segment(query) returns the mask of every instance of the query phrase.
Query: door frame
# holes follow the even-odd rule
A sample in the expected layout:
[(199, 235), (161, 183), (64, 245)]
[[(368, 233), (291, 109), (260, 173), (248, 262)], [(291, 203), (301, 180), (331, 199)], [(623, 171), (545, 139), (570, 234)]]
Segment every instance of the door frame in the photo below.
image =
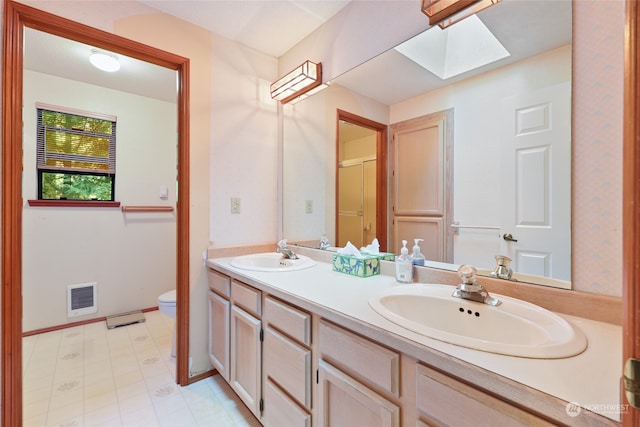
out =
[(338, 225), (339, 199), (339, 125), (341, 120), (356, 125), (370, 129), (376, 132), (376, 229), (379, 235), (377, 237), (381, 251), (388, 250), (387, 246), (388, 236), (387, 211), (387, 165), (388, 127), (389, 126), (337, 108), (336, 119), (336, 127), (335, 146), (336, 150), (335, 177), (335, 233), (334, 241), (337, 242), (339, 233)]
[(135, 58), (178, 71), (178, 76), (178, 149), (178, 166), (177, 174), (179, 199), (176, 206), (177, 216), (176, 263), (177, 315), (176, 319), (177, 349), (176, 381), (181, 385), (187, 385), (189, 381), (188, 355), (189, 343), (189, 59), (57, 16), (11, 0), (4, 0), (4, 11), (2, 86), (2, 240), (1, 341), (2, 347), (1, 376), (1, 424), (7, 426), (22, 426), (22, 211), (23, 207), (22, 190), (22, 155), (23, 39), (24, 28), (28, 27)]
[[(626, 6), (624, 54), (625, 59), (624, 70), (624, 93), (623, 202), (623, 363), (629, 358), (640, 359), (640, 316), (638, 312), (640, 308), (640, 230), (640, 84), (638, 80), (640, 76), (640, 7), (637, 1), (626, 1)], [(640, 410), (629, 406), (623, 411), (622, 425), (628, 427), (640, 425)], [(622, 403), (628, 403), (625, 394)]]

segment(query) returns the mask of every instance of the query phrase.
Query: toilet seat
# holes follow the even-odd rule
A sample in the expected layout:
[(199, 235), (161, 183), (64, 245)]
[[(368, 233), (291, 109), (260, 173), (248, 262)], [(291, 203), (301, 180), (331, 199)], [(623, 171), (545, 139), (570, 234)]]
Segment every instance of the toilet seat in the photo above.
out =
[(176, 289), (169, 291), (162, 294), (158, 297), (158, 303), (163, 305), (167, 305), (167, 306), (176, 304)]

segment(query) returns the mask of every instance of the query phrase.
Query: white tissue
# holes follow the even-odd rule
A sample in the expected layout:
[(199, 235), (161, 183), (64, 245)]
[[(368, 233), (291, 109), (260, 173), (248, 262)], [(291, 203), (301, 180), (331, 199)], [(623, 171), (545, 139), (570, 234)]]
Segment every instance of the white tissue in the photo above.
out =
[(362, 257), (362, 256), (359, 250), (349, 241), (348, 241), (344, 248), (338, 248), (337, 251), (338, 254), (350, 256)]
[(371, 244), (361, 248), (360, 251), (364, 253), (377, 255), (380, 253), (379, 250), (380, 247), (379, 242), (377, 238), (374, 238)]

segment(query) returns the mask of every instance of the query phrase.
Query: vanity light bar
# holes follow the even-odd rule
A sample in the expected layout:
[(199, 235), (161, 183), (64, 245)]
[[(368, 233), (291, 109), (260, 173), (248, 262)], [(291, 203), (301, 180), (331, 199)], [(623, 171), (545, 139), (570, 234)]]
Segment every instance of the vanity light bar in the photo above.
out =
[(488, 7), (501, 1), (502, 0), (422, 0), (422, 12), (429, 17), (429, 25), (438, 25), (443, 29)]
[(306, 92), (302, 94), (297, 96), (289, 101), (287, 102), (292, 105), (293, 105), (302, 100), (329, 87), (329, 83), (323, 83)]
[(270, 89), (272, 98), (277, 100), (284, 104), (294, 99), (318, 86), (322, 84), (322, 67), (321, 63), (314, 63), (308, 60), (301, 65), (271, 85)]

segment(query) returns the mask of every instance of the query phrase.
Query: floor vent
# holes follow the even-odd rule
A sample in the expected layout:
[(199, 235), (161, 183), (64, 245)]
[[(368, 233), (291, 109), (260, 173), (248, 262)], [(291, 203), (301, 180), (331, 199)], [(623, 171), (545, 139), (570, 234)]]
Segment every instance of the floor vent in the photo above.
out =
[(139, 323), (145, 322), (146, 319), (141, 311), (135, 311), (133, 312), (124, 313), (105, 317), (108, 330), (123, 326)]
[(68, 317), (74, 317), (98, 312), (97, 311), (97, 283), (84, 283), (86, 284), (71, 285), (67, 286), (67, 297)]

